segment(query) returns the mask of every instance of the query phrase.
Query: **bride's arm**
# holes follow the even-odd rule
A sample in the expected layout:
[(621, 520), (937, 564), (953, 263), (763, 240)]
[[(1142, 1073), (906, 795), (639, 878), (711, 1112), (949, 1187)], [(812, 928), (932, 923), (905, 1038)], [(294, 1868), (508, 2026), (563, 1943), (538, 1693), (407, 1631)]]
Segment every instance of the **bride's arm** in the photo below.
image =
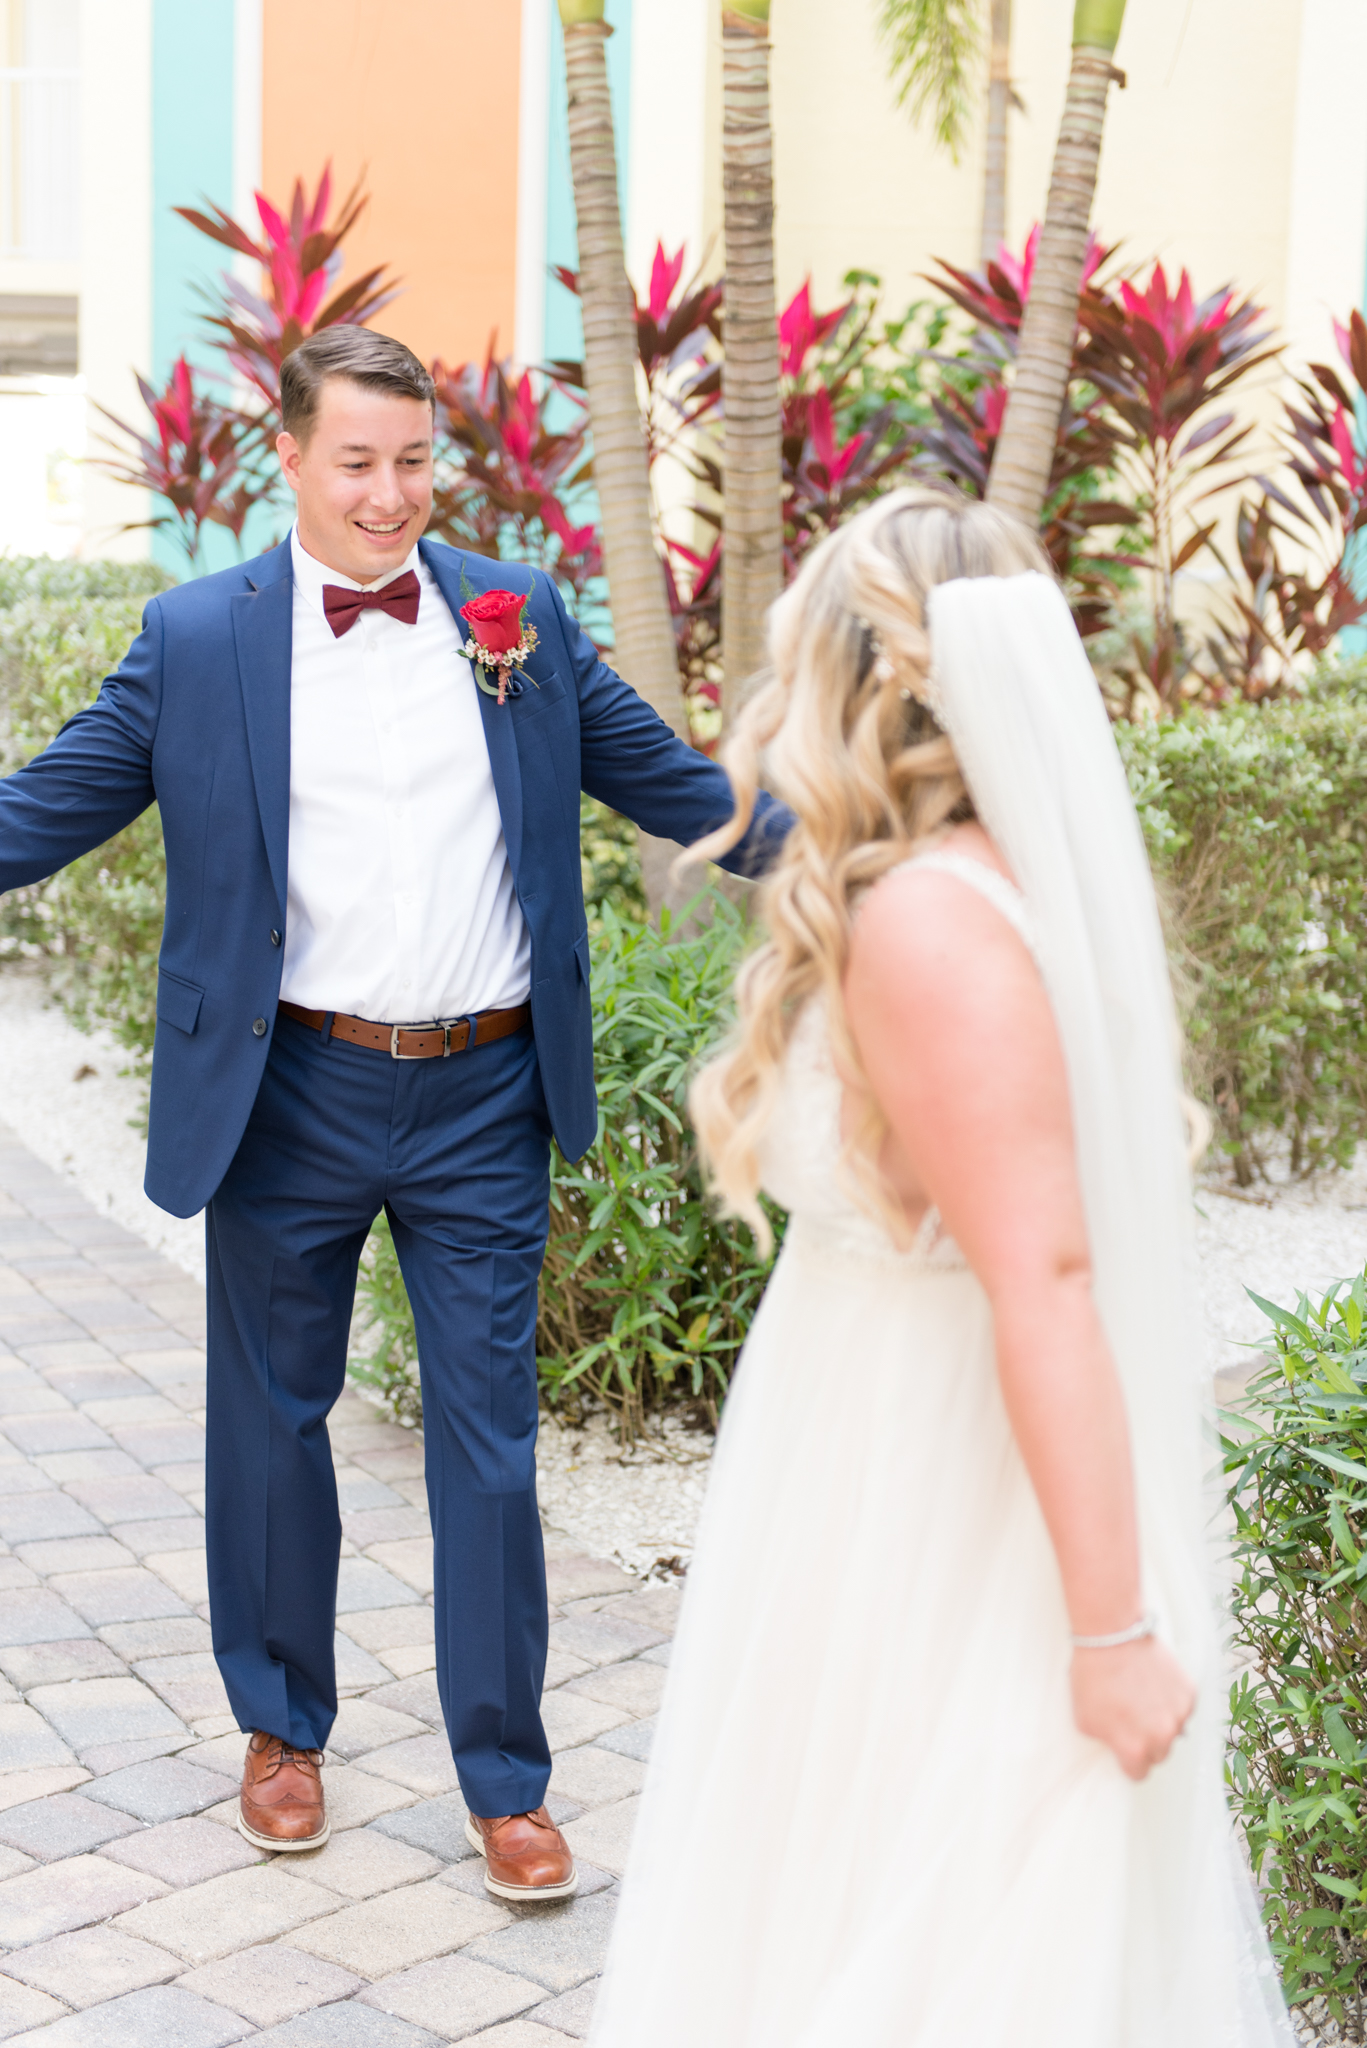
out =
[[(1121, 1388), (1093, 1299), (1085, 1217), (1078, 1183), (1066, 1074), (1053, 1016), (1031, 956), (1014, 930), (975, 890), (945, 873), (912, 870), (889, 876), (868, 896), (857, 922), (845, 987), (847, 1012), (864, 1070), (912, 1175), (935, 1202), (989, 1296), (994, 1316), (999, 1374), (1008, 1415), (1052, 1538), (1074, 1634), (1088, 1636), (1124, 1631), (1141, 1616), (1142, 1599), (1129, 1438)], [(1130, 1776), (1139, 1777), (1164, 1756), (1192, 1707), (1192, 1688), (1172, 1656), (1153, 1638), (1117, 1648), (1074, 1652), (1073, 1683), (1077, 1725), (1109, 1745)]]

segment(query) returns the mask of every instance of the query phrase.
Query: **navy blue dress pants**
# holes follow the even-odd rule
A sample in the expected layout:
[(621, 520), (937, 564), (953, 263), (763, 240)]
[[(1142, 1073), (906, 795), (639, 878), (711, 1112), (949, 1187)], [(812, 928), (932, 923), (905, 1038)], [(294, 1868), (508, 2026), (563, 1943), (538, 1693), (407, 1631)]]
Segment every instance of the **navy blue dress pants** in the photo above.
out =
[(535, 1489), (537, 1287), (547, 1232), (550, 1129), (531, 1030), (443, 1059), (404, 1062), (330, 1038), (280, 1015), (260, 1091), (240, 1147), (208, 1210), (207, 1548), (214, 1651), (238, 1723), (311, 1748), (325, 1745), (337, 1708), (333, 1639), (341, 1528), (326, 1419), (342, 1390), (359, 1255), (375, 1216), (386, 1210), (414, 1311), (423, 1397), (427, 1488), (434, 1539), (437, 1682), (462, 1791), (472, 1812), (489, 1816), (532, 1809), (543, 1800), (551, 1762), (538, 1710), (548, 1641), (544, 1560)]

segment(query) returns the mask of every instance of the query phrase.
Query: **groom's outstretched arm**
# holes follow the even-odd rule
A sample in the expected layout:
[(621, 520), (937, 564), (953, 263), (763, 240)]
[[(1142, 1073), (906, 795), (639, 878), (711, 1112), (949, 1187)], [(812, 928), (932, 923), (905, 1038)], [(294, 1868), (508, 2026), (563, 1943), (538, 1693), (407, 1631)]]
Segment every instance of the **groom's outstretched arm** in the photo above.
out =
[[(730, 782), (722, 768), (678, 738), (651, 707), (604, 662), (550, 584), (577, 687), (581, 726), (581, 777), (584, 790), (656, 837), (689, 845), (729, 820), (735, 807)], [(794, 820), (789, 808), (765, 792), (759, 792), (753, 825), (720, 865), (743, 876), (759, 875), (773, 861)]]
[(0, 893), (44, 879), (112, 837), (155, 802), (151, 758), (160, 705), (162, 665), (162, 622), (155, 598), (145, 609), (143, 629), (116, 672), (104, 683), (96, 702), (71, 719), (36, 758), (0, 782)]

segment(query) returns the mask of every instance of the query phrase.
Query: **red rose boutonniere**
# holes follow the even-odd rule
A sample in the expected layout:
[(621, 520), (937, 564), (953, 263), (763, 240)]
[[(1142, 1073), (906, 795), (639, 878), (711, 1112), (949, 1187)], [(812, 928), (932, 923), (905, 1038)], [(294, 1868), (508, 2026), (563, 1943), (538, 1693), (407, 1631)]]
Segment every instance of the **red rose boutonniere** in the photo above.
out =
[[(484, 693), (496, 697), (500, 707), (508, 694), (519, 695), (523, 684), (536, 679), (525, 675), (520, 666), (533, 652), (539, 640), (535, 628), (523, 617), (531, 595), (492, 589), (476, 596), (462, 577), (464, 588), (470, 588), (469, 600), (461, 607), (460, 617), (468, 625), (470, 637), (463, 650), (472, 663), (477, 684)], [(496, 674), (496, 682), (488, 679), (491, 673)]]

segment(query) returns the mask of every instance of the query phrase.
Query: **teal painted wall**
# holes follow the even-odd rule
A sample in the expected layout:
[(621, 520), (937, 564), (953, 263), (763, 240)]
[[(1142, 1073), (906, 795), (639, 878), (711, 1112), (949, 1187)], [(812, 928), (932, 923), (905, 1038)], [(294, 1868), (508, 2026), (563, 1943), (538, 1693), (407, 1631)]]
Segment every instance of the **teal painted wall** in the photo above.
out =
[[(171, 212), (176, 205), (201, 205), (206, 198), (231, 211), (233, 188), (234, 0), (154, 0), (152, 56), (152, 314), (153, 380), (160, 386), (182, 352), (196, 365), (215, 365), (215, 353), (205, 340), (198, 316), (203, 306), (196, 287), (213, 282), (231, 261), (231, 254), (192, 229)], [(238, 558), (235, 545), (226, 530), (210, 529), (201, 568), (219, 568)], [(153, 555), (174, 573), (184, 574), (188, 564), (177, 540), (164, 528), (153, 536)]]
[[(556, 0), (546, 0), (551, 22), (550, 79), (550, 125), (547, 206), (547, 266), (577, 267), (577, 242), (569, 147), (563, 36)], [(615, 30), (606, 47), (613, 108), (624, 237), (628, 229), (627, 166), (629, 162), (631, 110), (630, 81), (633, 0), (608, 0), (606, 15)], [(544, 346), (546, 360), (579, 360), (583, 353), (582, 327), (577, 300), (551, 276), (547, 283)]]

